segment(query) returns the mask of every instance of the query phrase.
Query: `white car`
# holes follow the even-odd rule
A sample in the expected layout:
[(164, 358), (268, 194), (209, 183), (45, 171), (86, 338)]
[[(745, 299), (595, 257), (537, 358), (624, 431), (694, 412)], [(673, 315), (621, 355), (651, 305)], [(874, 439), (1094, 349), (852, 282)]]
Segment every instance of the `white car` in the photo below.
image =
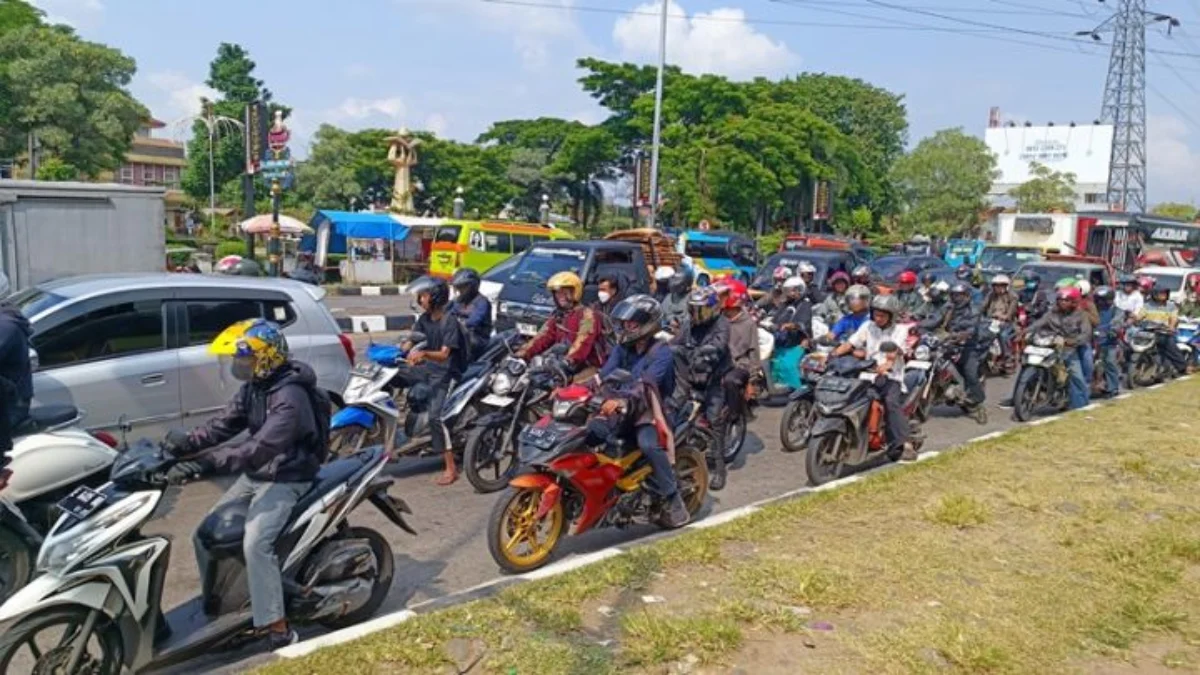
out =
[(1170, 299), (1178, 304), (1184, 302), (1186, 298), (1186, 291), (1189, 287), (1193, 287), (1200, 279), (1200, 269), (1194, 268), (1154, 266), (1146, 266), (1136, 270), (1134, 274), (1138, 277), (1146, 276), (1154, 279), (1156, 286), (1160, 284), (1165, 285), (1171, 289)]

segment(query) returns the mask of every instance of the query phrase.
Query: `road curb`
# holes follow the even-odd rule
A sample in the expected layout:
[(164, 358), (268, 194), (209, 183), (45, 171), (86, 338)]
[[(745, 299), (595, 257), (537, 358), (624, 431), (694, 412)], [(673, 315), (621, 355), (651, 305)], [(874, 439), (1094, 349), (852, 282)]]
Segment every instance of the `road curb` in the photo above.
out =
[(416, 316), (410, 315), (391, 315), (374, 314), (370, 315), (352, 315), (348, 317), (337, 317), (336, 321), (340, 329), (345, 332), (354, 333), (392, 332), (410, 329), (415, 323)]
[(406, 289), (406, 285), (390, 285), (388, 286), (338, 286), (331, 289), (331, 294), (341, 296), (393, 296), (403, 294)]
[[(682, 529), (654, 534), (622, 546), (614, 546), (561, 560), (535, 571), (521, 575), (497, 577), (472, 587), (414, 605), (351, 627), (329, 633), (277, 650), (273, 655), (285, 659), (298, 658), (325, 647), (346, 643), (401, 623), (417, 616), (492, 597), (510, 587), (557, 576), (626, 554), (636, 548), (647, 546), (685, 531), (696, 531), (739, 520), (760, 511), (764, 506), (806, 497), (811, 494), (838, 489), (887, 471), (903, 470), (909, 465), (904, 463), (889, 463), (814, 487), (805, 486), (691, 523)], [(1075, 414), (1115, 404), (1119, 398), (1096, 402), (1083, 409), (1051, 416), (1006, 429), (986, 433), (945, 449), (922, 453), (915, 464), (969, 448), (981, 442), (1004, 437), (1027, 428), (1056, 422)], [(1176, 381), (1188, 381), (1192, 376), (1184, 376)]]

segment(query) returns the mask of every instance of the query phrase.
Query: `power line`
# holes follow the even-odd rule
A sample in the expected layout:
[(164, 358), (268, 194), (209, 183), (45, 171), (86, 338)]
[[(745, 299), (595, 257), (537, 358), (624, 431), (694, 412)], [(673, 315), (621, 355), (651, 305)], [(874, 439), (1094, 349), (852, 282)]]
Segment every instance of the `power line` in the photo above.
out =
[(1147, 82), (1147, 90), (1153, 94), (1173, 109), (1188, 123), (1197, 131), (1200, 131), (1200, 123), (1195, 120), (1187, 110), (1177, 104), (1172, 100)]

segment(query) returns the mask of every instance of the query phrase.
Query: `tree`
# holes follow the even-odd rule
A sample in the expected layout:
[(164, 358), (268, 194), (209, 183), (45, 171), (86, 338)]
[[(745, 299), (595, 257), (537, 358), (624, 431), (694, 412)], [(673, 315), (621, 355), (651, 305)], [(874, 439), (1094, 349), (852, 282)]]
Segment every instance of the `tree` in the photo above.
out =
[(909, 153), (896, 162), (892, 176), (905, 209), (900, 222), (908, 234), (921, 233), (934, 236), (945, 236), (974, 229), (987, 205), (985, 197), (996, 175), (995, 158), (982, 140), (966, 134), (959, 128), (938, 131), (934, 136), (924, 139)]
[(563, 189), (570, 197), (572, 205), (572, 220), (587, 227), (600, 213), (603, 201), (603, 189), (601, 181), (611, 177), (611, 166), (619, 157), (618, 139), (605, 128), (580, 126), (571, 130), (562, 143), (553, 161), (547, 168), (548, 174), (558, 177)]
[(1031, 179), (1010, 190), (1008, 194), (1015, 199), (1018, 211), (1024, 213), (1043, 213), (1055, 211), (1069, 212), (1074, 210), (1076, 190), (1076, 177), (1074, 173), (1055, 171), (1046, 166), (1036, 162), (1031, 162), (1030, 167)]
[(44, 17), (43, 11), (22, 0), (0, 0), (0, 34), (23, 27), (42, 25)]
[(1192, 221), (1196, 219), (1198, 214), (1198, 209), (1196, 205), (1190, 204), (1171, 202), (1165, 202), (1152, 207), (1151, 214), (1186, 221)]
[(0, 32), (0, 157), (18, 156), (27, 147), (29, 133), (36, 134), (44, 153), (74, 167), (84, 176), (94, 176), (103, 171), (117, 169), (131, 145), (134, 134), (149, 112), (129, 94), (127, 88), (136, 68), (133, 60), (114, 49), (79, 39), (69, 28), (25, 25)]
[(70, 165), (55, 157), (50, 157), (40, 163), (36, 177), (37, 180), (58, 182), (67, 181), (72, 181), (78, 178), (78, 171), (74, 166)]

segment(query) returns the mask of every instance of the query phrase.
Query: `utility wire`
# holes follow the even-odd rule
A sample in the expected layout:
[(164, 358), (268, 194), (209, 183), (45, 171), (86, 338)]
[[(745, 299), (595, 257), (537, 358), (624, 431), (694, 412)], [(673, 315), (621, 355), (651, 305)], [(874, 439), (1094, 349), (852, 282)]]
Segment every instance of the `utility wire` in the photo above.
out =
[(1173, 109), (1196, 131), (1200, 131), (1200, 122), (1196, 121), (1187, 110), (1180, 106), (1148, 82), (1145, 84), (1148, 90)]

